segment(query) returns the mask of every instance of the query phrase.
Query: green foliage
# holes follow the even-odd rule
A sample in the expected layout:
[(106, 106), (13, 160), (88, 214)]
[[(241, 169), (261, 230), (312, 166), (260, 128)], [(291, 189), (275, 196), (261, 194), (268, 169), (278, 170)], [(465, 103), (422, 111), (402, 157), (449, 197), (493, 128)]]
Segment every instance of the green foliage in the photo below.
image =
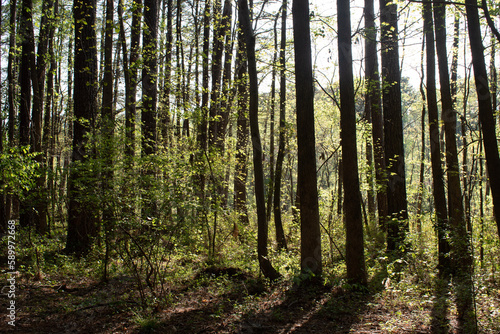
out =
[(30, 153), (30, 149), (27, 145), (26, 147), (15, 147), (7, 148), (4, 152), (0, 153), (0, 183), (1, 187), (0, 192), (4, 194), (9, 194), (18, 196), (22, 200), (35, 185), (36, 178), (39, 176), (39, 170), (40, 164), (36, 161), (37, 153)]

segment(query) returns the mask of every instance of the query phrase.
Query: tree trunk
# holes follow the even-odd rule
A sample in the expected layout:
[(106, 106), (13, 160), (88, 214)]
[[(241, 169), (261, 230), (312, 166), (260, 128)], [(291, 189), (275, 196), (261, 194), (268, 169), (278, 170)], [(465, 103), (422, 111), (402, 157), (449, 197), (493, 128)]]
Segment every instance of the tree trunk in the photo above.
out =
[(437, 221), (436, 226), (438, 241), (438, 267), (441, 277), (450, 270), (449, 254), (450, 248), (448, 240), (448, 231), (449, 233), (447, 207), (445, 194), (444, 177), (442, 167), (439, 130), (438, 109), (436, 91), (434, 34), (432, 11), (432, 6), (429, 0), (425, 1), (423, 14), (424, 18), (424, 29), (426, 41), (426, 57), (427, 67), (426, 71), (427, 85), (427, 99), (429, 126), (429, 130), (431, 163), (433, 183), (433, 195)]
[(317, 276), (321, 276), (322, 270), (321, 238), (319, 216), (316, 166), (314, 112), (314, 93), (312, 69), (310, 29), (309, 14), (309, 2), (305, 0), (294, 0), (292, 9), (295, 57), (296, 93), (297, 127), (298, 162), (298, 192), (300, 200), (301, 240), (301, 271), (310, 271)]
[(471, 53), (478, 98), (479, 114), (483, 137), (483, 142), (486, 160), (487, 170), (491, 187), (491, 191), (493, 202), (493, 208), (497, 226), (497, 230), (500, 238), (500, 173), (497, 172), (500, 170), (500, 160), (495, 130), (495, 122), (493, 114), (493, 108), (489, 89), (487, 73), (484, 59), (484, 55), (477, 4), (471, 0), (466, 0), (467, 18)]
[(72, 152), (72, 165), (68, 182), (69, 207), (68, 212), (68, 229), (66, 247), (66, 252), (78, 255), (83, 255), (91, 249), (92, 239), (96, 234), (96, 213), (89, 199), (89, 192), (94, 186), (90, 176), (85, 174), (92, 171), (86, 171), (84, 165), (88, 159), (89, 152), (87, 147), (88, 137), (95, 125), (95, 120), (97, 112), (97, 52), (95, 24), (96, 18), (96, 0), (75, 0), (73, 10), (75, 29), (74, 74), (74, 91), (73, 95), (74, 107), (73, 137)]
[(286, 48), (286, 31), (287, 9), (287, 0), (283, 0), (281, 12), (282, 19), (280, 49), (279, 57), (280, 79), (279, 108), (280, 113), (279, 122), (279, 136), (278, 151), (276, 159), (275, 175), (274, 198), (273, 209), (274, 207), (274, 218), (276, 231), (277, 245), (278, 249), (287, 249), (286, 239), (283, 228), (281, 209), (281, 185), (283, 169), (283, 163), (285, 155), (286, 125), (286, 78), (285, 74), (286, 66), (285, 52)]
[[(156, 122), (157, 112), (157, 82), (158, 78), (157, 63), (158, 8), (158, 0), (145, 0), (143, 11), (144, 22), (143, 33), (143, 51), (142, 86), (141, 135), (142, 133), (141, 153), (142, 157), (149, 159), (157, 152), (157, 126)], [(155, 176), (154, 168), (149, 161), (144, 161), (145, 165), (143, 172), (143, 183), (141, 187), (144, 192), (143, 197), (142, 215), (145, 217), (155, 217), (157, 213), (156, 199), (148, 188), (152, 186)]]
[[(247, 67), (244, 37), (241, 31), (241, 22), (240, 25), (240, 30), (238, 34), (238, 46), (236, 70), (236, 81), (238, 97), (237, 122), (236, 160), (234, 182), (234, 209), (238, 216), (240, 225), (245, 226), (249, 224), (247, 205), (247, 193), (246, 184), (248, 171), (247, 170), (248, 125), (248, 86)], [(238, 235), (238, 228), (236, 224), (232, 234)]]
[(433, 4), (436, 41), (436, 50), (438, 61), (440, 84), (442, 111), (441, 115), (445, 130), (446, 163), (447, 173), (448, 195), (448, 212), (454, 246), (451, 253), (455, 253), (455, 258), (452, 256), (457, 272), (466, 269), (470, 264), (471, 259), (468, 253), (468, 239), (466, 231), (462, 198), (462, 192), (460, 182), (460, 176), (456, 138), (456, 127), (457, 121), (451, 94), (446, 45), (446, 19), (445, 21), (446, 10), (444, 4)]
[[(32, 79), (36, 78), (36, 74), (35, 56), (32, 9), (34, 8), (31, 0), (22, 0), (22, 6), (20, 27), (21, 47), (21, 60), (19, 77), (20, 85), (20, 95), (19, 124), (19, 144), (21, 148), (30, 145), (30, 114), (32, 106), (32, 95), (31, 91)], [(24, 198), (20, 204), (20, 225), (23, 227), (31, 226), (33, 222), (33, 203), (29, 203), (30, 198)]]
[[(374, 165), (375, 177), (377, 188), (384, 188), (385, 181), (383, 174), (385, 170), (384, 143), (382, 105), (380, 87), (380, 82), (377, 49), (377, 30), (375, 25), (374, 0), (365, 0), (365, 10), (364, 14), (366, 34), (365, 41), (365, 83), (366, 87), (365, 102), (365, 109), (372, 125), (372, 141), (373, 143), (370, 149), (367, 145), (367, 150), (373, 150), (374, 158)], [(381, 230), (385, 230), (387, 211), (387, 195), (385, 190), (377, 190), (376, 196), (378, 213), (378, 225)]]
[(107, 267), (109, 259), (111, 236), (113, 225), (114, 216), (113, 212), (114, 208), (114, 201), (112, 200), (113, 182), (113, 168), (114, 146), (113, 140), (114, 134), (113, 95), (113, 60), (112, 56), (113, 46), (114, 16), (114, 0), (106, 0), (106, 12), (104, 46), (104, 69), (102, 95), (102, 135), (101, 139), (103, 144), (102, 157), (103, 168), (102, 169), (102, 188), (103, 222), (105, 238), (105, 253), (103, 278), (104, 282), (108, 279), (107, 274)]
[(142, 156), (148, 156), (156, 153), (156, 122), (157, 100), (157, 41), (158, 19), (158, 0), (144, 0), (143, 16), (145, 25), (143, 31), (143, 56), (142, 85), (142, 94), (143, 92), (141, 117), (142, 123)]
[[(42, 167), (46, 161), (43, 157), (42, 142), (42, 130), (45, 88), (46, 66), (48, 55), (48, 48), (50, 32), (52, 30), (53, 4), (53, 0), (44, 0), (42, 4), (42, 15), (40, 25), (40, 32), (36, 63), (36, 71), (31, 72), (34, 76), (32, 80), (34, 94), (33, 101), (32, 120), (33, 124), (32, 129), (33, 144), (32, 151), (40, 154), (36, 158)], [(47, 195), (45, 187), (45, 175), (42, 170), (40, 175), (36, 180), (37, 187), (34, 196), (36, 209), (33, 216), (36, 229), (39, 234), (44, 234), (47, 230)]]
[(405, 237), (408, 230), (408, 218), (406, 188), (404, 145), (402, 119), (401, 96), (401, 81), (399, 63), (398, 36), (398, 25), (397, 4), (386, 0), (380, 0), (381, 17), (382, 70), (384, 87), (383, 92), (385, 153), (387, 181), (387, 193), (389, 221), (387, 223), (387, 251), (399, 253), (404, 247)]
[(352, 66), (350, 4), (349, 0), (337, 0), (338, 26), (339, 73), (340, 97), (342, 156), (342, 160), (344, 164), (343, 182), (344, 186), (344, 207), (346, 226), (346, 253), (347, 279), (353, 283), (366, 284), (367, 278), (364, 255), (363, 224), (361, 210), (361, 196), (359, 182), (356, 140), (356, 122), (355, 97)]
[(255, 37), (251, 25), (247, 0), (239, 0), (239, 17), (245, 38), (250, 88), (250, 104), (249, 113), (250, 127), (253, 151), (254, 176), (256, 204), (257, 204), (258, 236), (257, 247), (260, 267), (265, 277), (271, 280), (277, 279), (280, 275), (273, 267), (268, 257), (268, 251), (267, 247), (268, 237), (268, 228), (266, 219), (264, 185), (264, 179), (262, 161), (262, 148), (259, 130), (258, 115), (258, 82), (255, 52)]

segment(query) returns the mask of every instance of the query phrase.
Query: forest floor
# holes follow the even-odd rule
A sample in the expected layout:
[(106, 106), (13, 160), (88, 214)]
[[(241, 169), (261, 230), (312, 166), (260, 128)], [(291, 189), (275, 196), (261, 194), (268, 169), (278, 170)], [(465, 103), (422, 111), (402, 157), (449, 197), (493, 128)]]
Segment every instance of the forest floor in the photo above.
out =
[[(270, 284), (253, 275), (231, 267), (204, 267), (188, 277), (169, 282), (163, 291), (157, 291), (163, 302), (157, 302), (150, 295), (147, 308), (142, 307), (139, 285), (132, 275), (116, 275), (103, 284), (92, 275), (45, 274), (42, 280), (36, 280), (33, 275), (20, 275), (16, 282), (16, 324), (15, 329), (8, 325), (5, 314), (8, 300), (4, 294), (0, 297), (2, 320), (0, 324), (0, 333), (117, 333), (339, 333), (468, 333), (460, 327), (452, 297), (452, 285), (439, 289), (418, 287), (413, 276), (407, 275), (396, 282), (375, 277), (371, 280), (369, 289), (362, 290), (347, 286), (297, 284), (290, 279)], [(490, 280), (476, 289), (477, 324), (479, 333), (500, 333), (500, 283)], [(2, 265), (0, 278), (5, 282), (6, 268)]]

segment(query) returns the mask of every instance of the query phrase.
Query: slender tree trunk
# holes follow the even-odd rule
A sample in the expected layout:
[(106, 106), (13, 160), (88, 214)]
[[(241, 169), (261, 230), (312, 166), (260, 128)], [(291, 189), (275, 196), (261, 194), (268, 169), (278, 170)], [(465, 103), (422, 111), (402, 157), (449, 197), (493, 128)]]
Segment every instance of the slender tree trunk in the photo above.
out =
[(215, 32), (213, 38), (213, 51), (211, 59), (212, 67), (212, 81), (210, 98), (208, 138), (208, 144), (210, 149), (212, 149), (216, 143), (218, 123), (218, 115), (220, 106), (222, 65), (223, 52), (224, 48), (223, 42), (224, 30), (223, 16), (221, 12), (221, 0), (214, 0), (213, 6), (214, 28)]
[(287, 0), (284, 0), (282, 4), (281, 13), (281, 35), (279, 59), (280, 79), (279, 106), (279, 110), (280, 114), (279, 119), (279, 136), (278, 151), (276, 161), (275, 175), (274, 198), (273, 209), (274, 207), (274, 218), (276, 230), (277, 245), (278, 249), (287, 249), (286, 239), (283, 228), (281, 209), (281, 188), (283, 168), (283, 163), (285, 155), (286, 125), (286, 74), (285, 76), (286, 64), (285, 54), (286, 46), (286, 31), (287, 9)]
[(205, 221), (207, 216), (206, 211), (205, 187), (206, 181), (206, 168), (205, 157), (208, 146), (208, 121), (209, 99), (209, 52), (210, 40), (211, 0), (206, 0), (203, 16), (203, 34), (202, 57), (202, 85), (201, 104), (199, 110), (197, 132), (197, 142), (198, 148), (195, 159), (197, 172), (196, 173), (197, 195), (199, 199), (202, 215), (202, 220)]
[(355, 98), (353, 79), (352, 60), (350, 6), (349, 0), (337, 0), (338, 26), (339, 74), (340, 80), (341, 122), (342, 158), (345, 169), (343, 174), (344, 194), (344, 206), (346, 226), (346, 254), (347, 276), (348, 280), (360, 284), (366, 284), (367, 278), (364, 255), (363, 224), (361, 210), (361, 194), (359, 184), (356, 141), (356, 123)]
[[(420, 159), (419, 178), (417, 199), (416, 222), (416, 231), (420, 237), (422, 230), (422, 210), (423, 202), (424, 182), (425, 160), (425, 123), (426, 107), (425, 105), (426, 101), (426, 97), (424, 89), (424, 71), (423, 67), (425, 40), (425, 32), (422, 43), (422, 50), (421, 63), (422, 75), (420, 85), (420, 90), (423, 103), (421, 117), (421, 146)], [(425, 30), (425, 22), (424, 24), (424, 32)]]
[(224, 37), (224, 62), (222, 78), (222, 87), (219, 114), (219, 121), (217, 122), (216, 139), (216, 147), (220, 150), (221, 154), (224, 152), (225, 146), (225, 138), (229, 121), (230, 110), (232, 101), (231, 76), (231, 69), (233, 49), (233, 44), (231, 36), (232, 9), (232, 5), (229, 0), (225, 0), (223, 9), (221, 27), (222, 36)]
[[(141, 146), (141, 154), (143, 158), (150, 159), (157, 151), (157, 126), (156, 122), (157, 112), (157, 82), (158, 78), (157, 61), (158, 9), (158, 0), (144, 0), (144, 6), (143, 10), (144, 24), (142, 37), (143, 43), (142, 93), (141, 128), (142, 141)], [(145, 217), (155, 217), (157, 213), (156, 199), (150, 188), (154, 184), (155, 172), (149, 161), (145, 161), (145, 166), (143, 173), (143, 183), (140, 187), (144, 190), (143, 197), (142, 215)]]
[(295, 58), (296, 92), (298, 163), (298, 192), (300, 200), (301, 240), (301, 270), (310, 271), (317, 276), (321, 276), (322, 270), (321, 237), (319, 219), (318, 192), (317, 187), (315, 138), (314, 115), (314, 93), (312, 69), (309, 11), (309, 4), (307, 0), (294, 0), (292, 9), (294, 38)]
[[(19, 124), (19, 146), (24, 147), (30, 145), (30, 133), (31, 127), (30, 118), (30, 114), (32, 106), (32, 95), (31, 91), (33, 82), (31, 80), (37, 77), (32, 73), (36, 73), (33, 22), (32, 12), (33, 8), (32, 0), (23, 0), (22, 4), (20, 28), (21, 46), (21, 60), (19, 77), (20, 85), (20, 95)], [(32, 207), (31, 198), (24, 198), (20, 204), (20, 225), (23, 227), (31, 226), (33, 222), (33, 211)], [(38, 92), (36, 88), (34, 92)]]
[(453, 259), (455, 263), (457, 272), (469, 268), (471, 259), (468, 253), (468, 238), (466, 233), (460, 176), (456, 138), (456, 128), (457, 120), (451, 93), (446, 46), (446, 19), (445, 21), (446, 10), (444, 4), (433, 4), (436, 41), (436, 50), (438, 61), (440, 84), (442, 111), (442, 119), (445, 129), (446, 164), (447, 172), (448, 196), (448, 206), (449, 222), (452, 229), (451, 237), (454, 239), (454, 246), (452, 250), (456, 258)]
[(172, 81), (172, 61), (173, 39), (173, 0), (164, 0), (167, 4), (166, 33), (165, 62), (165, 67), (163, 95), (162, 103), (163, 102), (162, 122), (161, 126), (162, 132), (162, 138), (165, 148), (171, 137), (171, 111), (170, 98), (172, 86), (171, 79)]
[[(53, 4), (53, 0), (44, 0), (42, 4), (42, 15), (40, 25), (40, 32), (36, 63), (36, 72), (31, 72), (34, 76), (32, 80), (34, 94), (33, 101), (32, 120), (33, 124), (32, 129), (33, 144), (32, 151), (38, 153), (36, 158), (40, 165), (44, 167), (45, 159), (43, 158), (42, 137), (43, 113), (45, 89), (46, 71), (46, 67), (48, 56), (48, 49), (50, 30), (52, 30)], [(45, 185), (45, 172), (42, 170), (39, 177), (37, 177), (36, 183), (37, 187), (34, 195), (36, 211), (34, 213), (34, 224), (38, 233), (43, 235), (47, 230), (47, 195)]]
[(372, 124), (372, 131), (374, 159), (375, 177), (378, 189), (377, 194), (377, 205), (379, 221), (379, 228), (386, 231), (386, 223), (388, 212), (387, 203), (386, 180), (384, 175), (386, 169), (384, 147), (384, 142), (383, 119), (378, 59), (377, 54), (377, 32), (375, 24), (375, 17), (373, 0), (365, 0), (365, 20), (366, 34), (365, 61), (366, 71), (365, 69), (367, 93), (366, 94), (366, 108), (370, 109)]
[(380, 83), (377, 52), (377, 30), (375, 25), (374, 0), (365, 0), (365, 5), (364, 14), (366, 35), (365, 36), (365, 119), (368, 124), (371, 124), (372, 140), (367, 139), (366, 144), (366, 154), (367, 162), (373, 170), (375, 174), (375, 185), (371, 171), (368, 178), (369, 186), (368, 196), (369, 212), (375, 217), (375, 209), (378, 203), (379, 227), (385, 226), (384, 220), (387, 215), (387, 199), (384, 191), (376, 191), (376, 204), (373, 191), (375, 187), (378, 188), (383, 182), (383, 178), (381, 174), (385, 169), (385, 165), (383, 147), (383, 125), (381, 108), (380, 89)]
[(442, 277), (450, 268), (449, 256), (450, 246), (448, 240), (448, 217), (444, 183), (441, 157), (437, 100), (436, 91), (434, 34), (432, 11), (432, 6), (429, 0), (425, 1), (423, 14), (424, 18), (424, 29), (426, 41), (426, 58), (427, 66), (426, 70), (427, 88), (427, 100), (429, 124), (429, 130), (431, 162), (433, 185), (433, 195), (437, 222), (436, 227), (438, 239), (438, 268)]
[(381, 21), (382, 69), (384, 87), (383, 92), (385, 153), (387, 180), (388, 215), (390, 219), (387, 223), (387, 251), (392, 252), (399, 252), (404, 246), (406, 234), (408, 230), (408, 217), (406, 189), (404, 147), (401, 100), (401, 81), (399, 63), (398, 38), (398, 25), (397, 4), (384, 0), (380, 0)]
[[(248, 125), (248, 84), (246, 54), (244, 38), (242, 31), (240, 22), (240, 30), (238, 34), (238, 47), (236, 73), (235, 72), (238, 97), (237, 121), (236, 158), (234, 182), (234, 208), (238, 216), (240, 225), (247, 227), (249, 223), (247, 205), (247, 191), (246, 184), (248, 171), (247, 170)], [(233, 233), (235, 236), (239, 233), (236, 223)]]
[(493, 208), (499, 236), (500, 238), (500, 173), (497, 172), (500, 170), (500, 160), (495, 130), (495, 122), (493, 114), (493, 108), (489, 88), (483, 48), (477, 4), (471, 0), (466, 0), (467, 18), (471, 53), (478, 99), (479, 113), (483, 137), (483, 142), (486, 160), (487, 170), (491, 187), (491, 191), (493, 202)]
[(264, 179), (262, 161), (262, 149), (259, 130), (258, 115), (258, 82), (255, 52), (255, 37), (251, 25), (250, 16), (247, 0), (239, 0), (239, 17), (245, 38), (246, 44), (246, 51), (248, 63), (248, 67), (250, 90), (250, 101), (249, 113), (250, 127), (253, 151), (254, 176), (256, 204), (257, 204), (258, 236), (257, 247), (260, 267), (265, 277), (271, 280), (277, 279), (280, 275), (273, 267), (268, 257), (268, 250), (267, 246), (268, 238), (268, 228), (266, 218), (264, 188)]
[(275, 179), (275, 141), (274, 137), (275, 127), (276, 84), (276, 78), (277, 56), (278, 53), (277, 24), (279, 16), (279, 12), (274, 19), (273, 35), (274, 37), (274, 48), (272, 65), (271, 84), (270, 109), (270, 131), (269, 138), (270, 142), (269, 153), (269, 178), (267, 195), (266, 218), (269, 223), (271, 217), (273, 196), (274, 192), (273, 191)]
[(143, 31), (143, 56), (142, 85), (142, 94), (143, 92), (141, 117), (142, 123), (142, 156), (148, 156), (156, 153), (156, 122), (157, 100), (157, 42), (158, 20), (158, 0), (144, 0), (143, 16), (145, 25)]
[(8, 83), (8, 95), (9, 115), (8, 138), (9, 146), (12, 147), (14, 146), (14, 134), (15, 128), (16, 108), (15, 110), (16, 102), (16, 90), (15, 67), (17, 55), (16, 46), (16, 28), (17, 0), (10, 0), (10, 7), (9, 30), (9, 48), (7, 77)]
[[(17, 0), (10, 0), (9, 27), (9, 49), (7, 69), (8, 93), (7, 91), (8, 111), (8, 146), (11, 148), (15, 146), (15, 142), (14, 138), (16, 118), (16, 84), (15, 67), (17, 56), (16, 34)], [(17, 200), (14, 196), (8, 195), (6, 196), (5, 213), (7, 220), (11, 218), (12, 209)]]
[(66, 252), (78, 255), (83, 255), (91, 249), (92, 239), (96, 234), (96, 214), (88, 197), (93, 185), (87, 172), (84, 166), (88, 159), (89, 151), (87, 147), (88, 141), (87, 137), (93, 130), (97, 113), (97, 52), (95, 24), (96, 20), (96, 0), (75, 0), (73, 10), (75, 28), (74, 73), (74, 89), (73, 98), (74, 104), (73, 108), (74, 112), (72, 153), (72, 165), (68, 182), (69, 207), (68, 212), (68, 229), (66, 247)]
[(107, 281), (107, 267), (109, 259), (114, 216), (113, 212), (114, 204), (112, 200), (113, 178), (113, 167), (114, 145), (113, 141), (114, 133), (113, 96), (113, 60), (112, 56), (113, 46), (114, 16), (114, 0), (106, 0), (106, 10), (104, 50), (104, 69), (103, 80), (102, 103), (102, 126), (103, 156), (102, 160), (103, 166), (102, 171), (103, 221), (105, 237), (105, 254), (103, 280)]

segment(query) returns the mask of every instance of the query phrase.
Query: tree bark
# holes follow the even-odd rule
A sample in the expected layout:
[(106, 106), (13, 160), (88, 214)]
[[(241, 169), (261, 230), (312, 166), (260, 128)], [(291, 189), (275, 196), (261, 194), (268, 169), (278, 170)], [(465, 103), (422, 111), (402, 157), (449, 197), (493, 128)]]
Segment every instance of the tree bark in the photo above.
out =
[[(32, 0), (23, 0), (22, 3), (20, 28), (21, 46), (21, 60), (19, 77), (20, 91), (19, 128), (19, 147), (25, 147), (30, 145), (30, 131), (31, 129), (30, 114), (32, 106), (32, 95), (31, 91), (32, 79), (36, 79), (36, 72), (34, 39), (32, 10), (33, 10)], [(25, 198), (20, 202), (20, 225), (23, 227), (31, 226), (33, 222), (33, 203), (27, 203), (31, 199)]]
[(399, 253), (404, 247), (405, 238), (408, 230), (408, 217), (406, 187), (404, 145), (402, 119), (401, 96), (401, 80), (399, 64), (398, 35), (398, 23), (397, 4), (386, 0), (381, 0), (380, 5), (382, 57), (383, 90), (385, 154), (387, 179), (388, 220), (387, 225), (387, 251)]
[[(435, 32), (436, 38), (436, 50), (438, 61), (440, 84), (442, 111), (441, 117), (444, 124), (445, 132), (446, 161), (448, 193), (448, 208), (449, 222), (452, 229), (452, 233), (451, 237), (455, 239), (453, 253), (461, 257), (454, 259), (455, 265), (463, 264), (467, 257), (468, 249), (468, 240), (465, 225), (460, 176), (456, 138), (456, 129), (457, 119), (453, 104), (448, 67), (446, 44), (446, 22), (445, 18), (446, 12), (444, 4), (433, 4)], [(455, 268), (460, 271), (459, 267)]]
[(445, 194), (444, 177), (442, 167), (439, 130), (438, 109), (436, 91), (434, 34), (432, 11), (432, 6), (429, 0), (427, 0), (424, 6), (423, 16), (424, 20), (424, 30), (426, 41), (426, 60), (427, 66), (426, 71), (427, 101), (429, 125), (429, 130), (431, 163), (433, 183), (433, 195), (437, 221), (436, 227), (438, 239), (438, 267), (441, 277), (450, 270), (449, 254), (450, 248), (447, 236), (449, 232), (447, 207)]
[(277, 245), (278, 249), (287, 249), (286, 237), (284, 233), (281, 212), (281, 188), (283, 168), (283, 163), (285, 155), (286, 125), (286, 78), (285, 74), (286, 66), (285, 52), (286, 48), (286, 32), (287, 10), (287, 0), (283, 0), (281, 18), (281, 35), (279, 59), (280, 77), (279, 108), (280, 115), (279, 118), (279, 128), (278, 151), (276, 159), (275, 175), (274, 198), (273, 209), (274, 207), (274, 218), (276, 230)]
[(73, 14), (75, 27), (74, 76), (73, 110), (75, 119), (73, 125), (72, 166), (68, 182), (69, 207), (68, 212), (68, 229), (66, 245), (66, 252), (82, 255), (88, 252), (92, 245), (92, 239), (96, 234), (96, 213), (89, 199), (89, 192), (93, 187), (93, 183), (89, 176), (94, 175), (86, 175), (84, 164), (88, 161), (90, 152), (87, 147), (88, 137), (95, 125), (95, 120), (97, 112), (97, 52), (95, 24), (96, 18), (96, 0), (74, 0)]
[[(237, 122), (236, 160), (234, 182), (234, 208), (238, 216), (240, 225), (245, 226), (249, 224), (247, 204), (247, 192), (246, 185), (248, 170), (247, 166), (248, 128), (248, 82), (245, 44), (243, 34), (241, 31), (241, 23), (239, 23), (240, 29), (238, 36), (238, 46), (236, 72), (236, 81), (238, 97)], [(233, 234), (238, 235), (238, 228), (235, 224)]]
[(142, 94), (143, 92), (141, 117), (142, 123), (142, 155), (146, 157), (155, 153), (157, 144), (156, 139), (156, 122), (157, 100), (157, 50), (158, 12), (158, 0), (144, 0), (143, 16), (145, 25), (143, 31), (143, 59), (142, 82)]
[(309, 0), (294, 0), (292, 9), (295, 57), (296, 93), (297, 127), (298, 163), (298, 192), (300, 200), (301, 240), (301, 271), (310, 271), (317, 276), (321, 276), (322, 271), (321, 236), (320, 230), (316, 166), (314, 112), (314, 93), (312, 67), (309, 10)]
[(491, 187), (491, 191), (493, 202), (493, 208), (499, 236), (500, 238), (500, 173), (497, 172), (500, 170), (500, 159), (498, 151), (498, 146), (496, 138), (495, 123), (490, 93), (483, 49), (478, 11), (475, 2), (471, 0), (466, 0), (467, 19), (474, 74), (478, 99), (479, 113), (483, 137), (483, 142), (486, 160), (487, 170)]
[(337, 0), (338, 24), (338, 41), (340, 100), (342, 155), (342, 160), (344, 164), (343, 182), (344, 186), (344, 207), (346, 226), (346, 253), (347, 279), (352, 282), (363, 285), (367, 283), (367, 278), (364, 255), (363, 224), (361, 210), (361, 194), (359, 184), (358, 165), (357, 161), (355, 96), (353, 80), (352, 61), (350, 6), (349, 0)]
[(255, 37), (251, 25), (247, 0), (239, 0), (239, 16), (245, 37), (250, 89), (250, 101), (249, 112), (250, 128), (253, 151), (255, 193), (257, 208), (258, 232), (258, 258), (260, 267), (265, 277), (271, 280), (277, 279), (280, 275), (273, 267), (268, 257), (268, 250), (267, 246), (268, 238), (268, 228), (266, 219), (264, 185), (264, 179), (262, 161), (262, 148), (259, 130), (258, 115), (258, 82), (255, 52)]
[(377, 30), (375, 25), (374, 0), (365, 0), (365, 27), (366, 31), (365, 58), (365, 68), (366, 85), (367, 89), (365, 106), (371, 117), (374, 160), (375, 177), (377, 188), (377, 204), (379, 227), (382, 231), (386, 229), (387, 210), (387, 195), (385, 187), (386, 182), (384, 175), (386, 169), (384, 147), (383, 117), (380, 84), (379, 68), (377, 52)]

